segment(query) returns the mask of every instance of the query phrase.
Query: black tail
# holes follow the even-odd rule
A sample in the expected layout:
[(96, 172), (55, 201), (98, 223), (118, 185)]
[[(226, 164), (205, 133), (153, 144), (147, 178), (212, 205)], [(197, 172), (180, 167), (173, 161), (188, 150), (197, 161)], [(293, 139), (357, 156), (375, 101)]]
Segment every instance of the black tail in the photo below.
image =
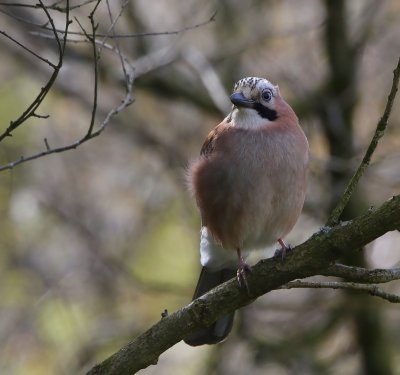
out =
[[(234, 317), (234, 312), (221, 318), (208, 327), (202, 328), (188, 336), (184, 340), (188, 345), (197, 346), (207, 344), (215, 344), (225, 339), (231, 330)], [(236, 276), (236, 271), (231, 269), (224, 269), (217, 271), (211, 271), (203, 267), (200, 274), (196, 289), (194, 293), (193, 300), (199, 297), (218, 285)]]

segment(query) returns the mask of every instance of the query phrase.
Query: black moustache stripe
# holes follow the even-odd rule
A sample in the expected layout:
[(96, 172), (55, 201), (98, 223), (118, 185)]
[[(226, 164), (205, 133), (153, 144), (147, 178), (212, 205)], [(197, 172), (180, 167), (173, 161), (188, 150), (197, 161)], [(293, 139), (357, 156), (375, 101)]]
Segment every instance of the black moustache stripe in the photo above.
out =
[(260, 103), (255, 103), (253, 108), (255, 109), (262, 118), (265, 118), (269, 120), (270, 121), (275, 121), (278, 117), (277, 113), (276, 111), (271, 109), (264, 106)]

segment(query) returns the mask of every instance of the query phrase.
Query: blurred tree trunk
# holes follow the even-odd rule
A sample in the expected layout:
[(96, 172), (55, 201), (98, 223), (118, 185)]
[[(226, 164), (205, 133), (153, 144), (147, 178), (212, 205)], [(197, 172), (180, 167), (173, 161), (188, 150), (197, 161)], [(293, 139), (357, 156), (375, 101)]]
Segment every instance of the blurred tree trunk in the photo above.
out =
[[(319, 109), (319, 115), (321, 119), (330, 149), (331, 158), (349, 161), (355, 156), (353, 128), (353, 118), (357, 95), (357, 75), (362, 47), (359, 43), (350, 40), (345, 0), (324, 0), (327, 15), (326, 22), (325, 42), (330, 70), (326, 88)], [(344, 309), (352, 315), (348, 317), (353, 320), (356, 336), (355, 340), (358, 344), (362, 360), (363, 374), (377, 374), (386, 375), (393, 374), (391, 366), (390, 351), (385, 336), (384, 328), (381, 311), (378, 304), (366, 294), (347, 292)], [(347, 170), (334, 170), (330, 171), (332, 192), (331, 197), (331, 209), (334, 206), (344, 189), (352, 173), (349, 167)], [(357, 191), (342, 216), (343, 221), (364, 213), (368, 203), (363, 199), (362, 192)], [(362, 250), (357, 255), (353, 255), (344, 260), (345, 264), (365, 266), (365, 258)], [(353, 306), (350, 312), (348, 306)]]

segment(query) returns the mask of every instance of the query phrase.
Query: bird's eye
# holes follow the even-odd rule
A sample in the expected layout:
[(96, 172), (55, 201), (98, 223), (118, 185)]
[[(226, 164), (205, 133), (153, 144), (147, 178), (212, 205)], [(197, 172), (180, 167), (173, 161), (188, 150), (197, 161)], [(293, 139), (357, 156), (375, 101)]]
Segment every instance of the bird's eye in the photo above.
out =
[(265, 101), (269, 102), (271, 100), (272, 96), (272, 91), (269, 89), (266, 90), (262, 92), (262, 97)]

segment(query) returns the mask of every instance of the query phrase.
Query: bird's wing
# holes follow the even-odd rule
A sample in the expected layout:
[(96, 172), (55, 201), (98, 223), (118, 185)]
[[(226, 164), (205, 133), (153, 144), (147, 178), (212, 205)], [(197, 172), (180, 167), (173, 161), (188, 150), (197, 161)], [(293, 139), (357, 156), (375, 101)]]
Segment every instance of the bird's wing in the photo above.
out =
[(202, 146), (200, 153), (201, 156), (205, 156), (206, 157), (210, 155), (213, 151), (215, 146), (215, 143), (219, 136), (232, 127), (227, 117), (211, 131), (208, 135)]

